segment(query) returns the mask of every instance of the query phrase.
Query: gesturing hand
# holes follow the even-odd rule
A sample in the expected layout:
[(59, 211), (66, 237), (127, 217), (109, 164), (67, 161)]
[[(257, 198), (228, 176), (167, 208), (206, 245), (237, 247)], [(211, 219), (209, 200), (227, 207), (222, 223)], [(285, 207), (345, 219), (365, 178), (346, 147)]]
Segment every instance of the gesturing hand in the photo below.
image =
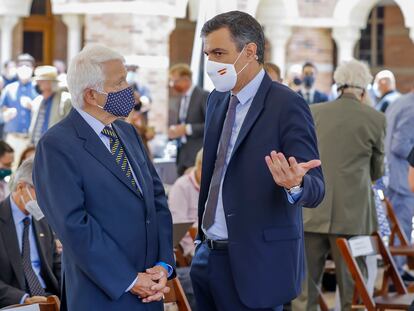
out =
[(265, 160), (276, 184), (287, 189), (297, 186), (301, 184), (303, 180), (303, 178), (309, 170), (317, 167), (321, 165), (321, 160), (312, 160), (308, 162), (300, 163), (298, 164), (294, 157), (290, 157), (289, 160), (286, 159), (283, 153), (277, 153), (276, 151), (272, 151), (270, 155), (265, 157)]

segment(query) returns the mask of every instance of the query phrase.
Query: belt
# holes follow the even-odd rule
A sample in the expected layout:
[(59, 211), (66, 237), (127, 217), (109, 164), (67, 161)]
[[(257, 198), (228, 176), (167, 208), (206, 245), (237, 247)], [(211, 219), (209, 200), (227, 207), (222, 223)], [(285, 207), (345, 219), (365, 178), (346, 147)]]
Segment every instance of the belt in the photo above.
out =
[(226, 240), (216, 240), (206, 239), (206, 243), (209, 249), (214, 250), (227, 250), (228, 248), (228, 241)]

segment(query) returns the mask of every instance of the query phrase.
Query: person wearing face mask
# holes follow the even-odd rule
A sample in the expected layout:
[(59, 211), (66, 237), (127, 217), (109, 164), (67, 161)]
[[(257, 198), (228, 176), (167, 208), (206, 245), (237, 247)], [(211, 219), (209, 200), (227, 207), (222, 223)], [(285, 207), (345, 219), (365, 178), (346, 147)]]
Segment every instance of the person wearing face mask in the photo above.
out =
[[(319, 149), (323, 166), (326, 185), (326, 193), (324, 199), (317, 209), (305, 209), (303, 215), (305, 245), (307, 268), (307, 276), (301, 296), (292, 303), (293, 310), (304, 311), (317, 310), (322, 276), (327, 255), (331, 252), (335, 265), (336, 280), (338, 284), (341, 304), (340, 310), (351, 310), (354, 291), (354, 283), (336, 244), (336, 239), (341, 237), (346, 239), (359, 235), (369, 235), (378, 229), (377, 214), (372, 187), (372, 183), (384, 175), (384, 152), (385, 116), (365, 103), (367, 92), (367, 87), (372, 79), (369, 69), (365, 63), (355, 60), (342, 63), (334, 72), (334, 79), (338, 89), (339, 98), (331, 102), (313, 105), (310, 107), (315, 123)], [(363, 273), (367, 274), (363, 257), (357, 259)]]
[(373, 91), (378, 100), (376, 101), (375, 108), (379, 111), (385, 113), (387, 109), (397, 98), (402, 95), (396, 90), (396, 82), (394, 74), (388, 70), (383, 70), (378, 72), (375, 78), (373, 86)]
[(70, 95), (68, 92), (64, 91), (58, 87), (59, 80), (58, 79), (58, 72), (56, 67), (50, 66), (40, 66), (35, 69), (35, 75), (34, 79), (37, 84), (36, 86), (40, 95), (33, 100), (32, 119), (29, 131), (30, 141), (36, 146), (42, 135), (51, 127), (56, 124), (68, 115), (72, 107), (70, 101)]
[(73, 58), (68, 68), (67, 81), (74, 108), (67, 117), (45, 133), (37, 145), (34, 169), (34, 182), (39, 203), (50, 224), (63, 244), (64, 281), (63, 310), (154, 310), (163, 310), (162, 296), (168, 292), (167, 279), (175, 276), (172, 236), (172, 221), (163, 186), (146, 152), (141, 139), (133, 126), (124, 121), (135, 105), (133, 90), (126, 81), (127, 72), (124, 65), (124, 57), (104, 45), (88, 45)]
[(0, 140), (0, 201), (4, 200), (9, 194), (8, 181), (12, 172), (12, 165), (14, 161), (14, 151), (12, 147), (4, 141)]
[(10, 60), (10, 61), (5, 62), (4, 66), (4, 70), (2, 75), (3, 83), (3, 87), (6, 87), (7, 85), (17, 81), (18, 80), (17, 73), (17, 69), (16, 64), (14, 61)]
[(310, 62), (306, 62), (302, 67), (302, 83), (301, 89), (297, 92), (302, 96), (303, 96), (306, 101), (309, 105), (328, 101), (328, 96), (322, 92), (317, 90), (314, 86), (317, 74), (317, 69), (314, 64)]
[(38, 94), (35, 89), (35, 86), (32, 80), (34, 61), (33, 57), (28, 54), (23, 54), (18, 57), (17, 66), (17, 71), (18, 81), (10, 84), (3, 91), (0, 98), (0, 109), (2, 112), (0, 115), (0, 122), (5, 123), (4, 132), (6, 136), (6, 141), (12, 146), (15, 151), (16, 159), (19, 159), (22, 151), (26, 148), (30, 141), (28, 133), (31, 121), (31, 117), (32, 101)]
[(261, 25), (249, 14), (237, 10), (215, 16), (204, 24), (201, 34), (207, 59), (206, 70), (215, 87), (208, 97), (198, 218), (199, 222), (196, 252), (192, 262), (191, 277), (197, 304), (197, 310), (282, 310), (282, 305), (299, 295), (304, 274), (304, 256), (302, 214), (303, 207), (317, 207), (324, 195), (324, 184), (312, 117), (308, 106), (301, 96), (282, 84), (273, 82), (263, 69), (265, 40)]
[(57, 251), (55, 235), (45, 219), (43, 214), (38, 205), (32, 179), (33, 158), (29, 158), (17, 169), (10, 184), (11, 195), (0, 203), (0, 308), (15, 304), (46, 302), (46, 296), (53, 295), (60, 296), (60, 286), (61, 264), (60, 256)]
[(168, 137), (177, 141), (177, 156), (176, 160), (177, 170), (179, 176), (183, 175), (188, 168), (193, 166), (197, 152), (201, 149), (203, 142), (206, 104), (209, 93), (198, 86), (192, 84), (192, 73), (190, 67), (186, 64), (176, 64), (170, 68), (169, 79), (170, 85), (179, 96), (170, 103), (170, 109)]

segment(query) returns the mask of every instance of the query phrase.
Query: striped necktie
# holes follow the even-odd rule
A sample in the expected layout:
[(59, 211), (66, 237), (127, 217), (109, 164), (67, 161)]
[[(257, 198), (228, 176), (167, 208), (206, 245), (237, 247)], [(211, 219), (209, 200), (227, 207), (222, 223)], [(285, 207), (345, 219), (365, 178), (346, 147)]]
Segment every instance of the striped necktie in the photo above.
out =
[(45, 291), (41, 285), (39, 280), (34, 271), (32, 265), (30, 254), (29, 232), (31, 223), (31, 219), (27, 217), (23, 220), (24, 227), (23, 231), (22, 244), (22, 259), (24, 275), (26, 280), (27, 288), (29, 292), (30, 296), (45, 296)]
[(110, 139), (110, 150), (112, 154), (115, 158), (117, 164), (119, 165), (134, 188), (142, 195), (142, 194), (135, 180), (126, 154), (123, 146), (115, 131), (109, 126), (105, 126), (101, 133)]

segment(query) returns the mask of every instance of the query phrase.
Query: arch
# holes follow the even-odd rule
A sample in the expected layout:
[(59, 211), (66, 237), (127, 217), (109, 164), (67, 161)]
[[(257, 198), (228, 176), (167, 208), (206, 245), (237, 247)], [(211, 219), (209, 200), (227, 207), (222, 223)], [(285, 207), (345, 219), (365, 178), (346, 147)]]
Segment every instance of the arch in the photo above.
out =
[[(365, 27), (369, 14), (374, 6), (381, 2), (381, 0), (366, 0), (362, 1), (358, 0), (339, 0), (334, 10), (333, 19), (338, 22), (340, 26), (356, 26), (360, 28)], [(404, 17), (405, 25), (406, 27), (411, 29), (412, 39), (414, 39), (414, 13), (414, 1), (410, 0), (393, 0), (400, 8)]]

